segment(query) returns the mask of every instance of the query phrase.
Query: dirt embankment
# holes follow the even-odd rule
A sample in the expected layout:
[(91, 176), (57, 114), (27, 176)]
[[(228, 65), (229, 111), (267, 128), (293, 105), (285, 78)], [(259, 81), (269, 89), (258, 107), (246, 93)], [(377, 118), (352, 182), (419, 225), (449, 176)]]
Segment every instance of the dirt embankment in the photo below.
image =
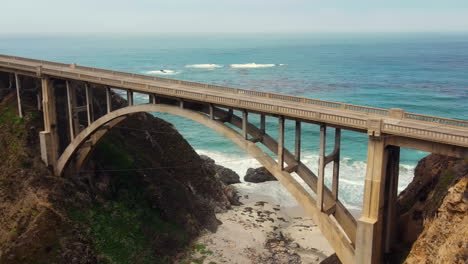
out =
[[(190, 245), (191, 240), (204, 229), (215, 231), (220, 223), (214, 213), (228, 209), (233, 192), (231, 188), (225, 186), (214, 176), (216, 172), (204, 166), (202, 160), (171, 124), (147, 114), (137, 114), (124, 121), (105, 136), (94, 150), (88, 162), (81, 171), (68, 172), (64, 178), (55, 177), (40, 159), (38, 132), (43, 129), (41, 113), (35, 107), (36, 98), (24, 95), (25, 118), (16, 118), (16, 96), (4, 93), (0, 97), (0, 263), (158, 263), (170, 263), (171, 259)], [(0, 84), (5, 89), (5, 75)], [(123, 103), (115, 98), (115, 105)]]
[(415, 178), (405, 191), (400, 194), (399, 201), (401, 215), (400, 220), (402, 226), (406, 225), (408, 227), (399, 231), (400, 239), (407, 244), (413, 243), (410, 248), (406, 263), (466, 263), (468, 259), (468, 160), (464, 160), (431, 154), (419, 162), (415, 172)]

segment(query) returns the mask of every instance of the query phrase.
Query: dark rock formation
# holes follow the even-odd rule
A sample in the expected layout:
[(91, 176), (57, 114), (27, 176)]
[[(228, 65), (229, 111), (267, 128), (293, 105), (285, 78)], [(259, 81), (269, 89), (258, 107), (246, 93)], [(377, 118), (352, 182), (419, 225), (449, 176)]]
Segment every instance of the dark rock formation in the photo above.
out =
[(319, 263), (322, 264), (342, 264), (342, 262), (341, 262), (336, 254), (333, 254), (331, 255)]
[[(25, 100), (25, 119), (17, 119), (16, 100), (15, 96), (5, 96), (0, 102), (0, 264), (53, 263), (114, 263), (170, 263), (171, 258), (190, 243), (191, 239), (205, 229), (215, 231), (219, 223), (214, 213), (228, 209), (235, 200), (236, 191), (215, 178), (215, 172), (206, 168), (202, 160), (171, 124), (144, 113), (131, 116), (108, 133), (97, 145), (82, 171), (70, 171), (62, 178), (55, 177), (41, 161), (38, 140), (38, 133), (42, 126), (41, 114)], [(117, 107), (123, 102), (117, 97), (112, 104)], [(95, 96), (104, 96), (103, 91), (96, 91)], [(100, 107), (96, 106), (97, 116), (101, 115)]]
[(258, 168), (250, 168), (248, 169), (246, 174), (244, 177), (244, 181), (249, 182), (255, 183), (259, 183), (267, 181), (277, 181), (277, 179), (264, 167), (260, 167)]
[(270, 233), (267, 240), (265, 244), (265, 249), (270, 253), (259, 257), (259, 263), (272, 264), (281, 263), (296, 264), (302, 264), (301, 257), (295, 251), (299, 249), (297, 243), (292, 243), (292, 241), (284, 236), (280, 233)]
[(219, 179), (225, 184), (228, 185), (233, 184), (240, 183), (240, 178), (238, 174), (232, 170), (228, 168), (222, 166), (215, 163), (215, 161), (209, 157), (205, 155), (200, 156), (204, 163), (204, 166), (209, 170), (214, 170), (215, 172), (215, 176)]

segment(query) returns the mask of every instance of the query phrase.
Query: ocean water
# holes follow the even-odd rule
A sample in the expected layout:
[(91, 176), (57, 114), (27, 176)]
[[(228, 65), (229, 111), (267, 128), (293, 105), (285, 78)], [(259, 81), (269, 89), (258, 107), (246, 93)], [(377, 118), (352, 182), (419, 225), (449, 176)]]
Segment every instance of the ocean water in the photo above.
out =
[[(468, 120), (468, 34), (383, 33), (349, 34), (260, 35), (191, 34), (181, 35), (83, 35), (32, 36), (0, 36), (0, 53), (5, 54), (57, 61), (138, 73), (272, 92), (384, 108), (402, 108), (410, 112)], [(222, 136), (194, 122), (168, 115), (155, 114), (173, 123), (199, 153), (209, 155), (219, 163), (233, 169), (243, 176), (248, 168), (259, 166), (258, 162)], [(356, 208), (361, 207), (367, 152), (367, 140), (364, 134), (344, 130), (342, 137), (342, 159), (340, 165), (340, 198), (349, 206)], [(318, 126), (303, 124), (303, 158), (313, 171), (317, 171)], [(283, 205), (295, 205), (294, 201), (278, 183), (251, 184), (243, 183), (238, 187), (246, 193), (263, 193), (271, 196)], [(415, 164), (428, 153), (403, 149), (401, 155), (399, 190), (403, 189), (411, 181)], [(293, 147), (294, 130), (293, 121), (286, 123), (286, 146)], [(267, 132), (273, 136), (277, 136), (277, 122), (272, 118), (267, 118)], [(136, 102), (143, 102), (146, 98), (142, 95), (136, 95)], [(329, 129), (329, 142), (333, 142), (333, 130)], [(253, 114), (249, 119), (254, 123), (260, 120)]]

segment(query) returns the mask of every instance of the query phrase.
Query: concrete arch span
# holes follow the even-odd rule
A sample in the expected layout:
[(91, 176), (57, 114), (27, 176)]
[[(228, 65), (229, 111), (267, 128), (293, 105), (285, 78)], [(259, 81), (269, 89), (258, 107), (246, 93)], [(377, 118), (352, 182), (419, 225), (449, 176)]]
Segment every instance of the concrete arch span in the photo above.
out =
[[(219, 121), (214, 120), (207, 115), (203, 113), (181, 108), (176, 106), (161, 104), (144, 104), (125, 107), (106, 114), (94, 122), (78, 134), (68, 146), (59, 158), (55, 167), (55, 174), (61, 176), (74, 155), (77, 154), (78, 162), (82, 162), (90, 152), (90, 148), (86, 149), (87, 142), (92, 141), (90, 144), (95, 144), (101, 137), (105, 135), (110, 128), (118, 124), (131, 114), (142, 112), (154, 112), (171, 114), (189, 119), (197, 122), (223, 135), (243, 149), (247, 153), (256, 159), (272, 173), (305, 210), (306, 212), (320, 228), (323, 234), (335, 249), (338, 256), (347, 263), (354, 263), (354, 250), (353, 243), (343, 230), (336, 224), (336, 220), (321, 212), (316, 205), (316, 201), (301, 184), (296, 181), (289, 172), (280, 169), (276, 161), (268, 155), (258, 146), (254, 143), (246, 139), (234, 129)], [(249, 126), (254, 133), (258, 133), (258, 129), (250, 123)], [(225, 111), (217, 109), (215, 115), (222, 115)], [(264, 141), (275, 141), (270, 137), (265, 135)], [(236, 125), (238, 117), (233, 116), (232, 124)]]

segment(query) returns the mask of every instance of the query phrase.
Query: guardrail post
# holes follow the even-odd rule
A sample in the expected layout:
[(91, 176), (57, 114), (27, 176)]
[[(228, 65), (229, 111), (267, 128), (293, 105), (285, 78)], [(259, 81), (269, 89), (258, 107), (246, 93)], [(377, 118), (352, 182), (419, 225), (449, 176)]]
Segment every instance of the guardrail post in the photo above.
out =
[(403, 119), (405, 114), (405, 111), (403, 109), (397, 108), (393, 108), (389, 110), (389, 116), (393, 118), (399, 119)]
[(285, 169), (284, 168), (284, 130), (285, 120), (283, 116), (280, 116), (278, 120), (279, 122), (278, 144), (278, 152), (277, 157), (278, 155), (278, 168), (281, 170)]
[(36, 71), (36, 76), (40, 78), (42, 77), (42, 66), (37, 66)]
[(17, 96), (17, 100), (19, 116), (20, 117), (22, 118), (23, 116), (22, 106), (21, 99), (21, 84), (19, 75), (16, 72), (15, 74), (16, 88)]
[(368, 134), (370, 136), (379, 137), (381, 136), (382, 120), (380, 119), (369, 119), (367, 120)]

